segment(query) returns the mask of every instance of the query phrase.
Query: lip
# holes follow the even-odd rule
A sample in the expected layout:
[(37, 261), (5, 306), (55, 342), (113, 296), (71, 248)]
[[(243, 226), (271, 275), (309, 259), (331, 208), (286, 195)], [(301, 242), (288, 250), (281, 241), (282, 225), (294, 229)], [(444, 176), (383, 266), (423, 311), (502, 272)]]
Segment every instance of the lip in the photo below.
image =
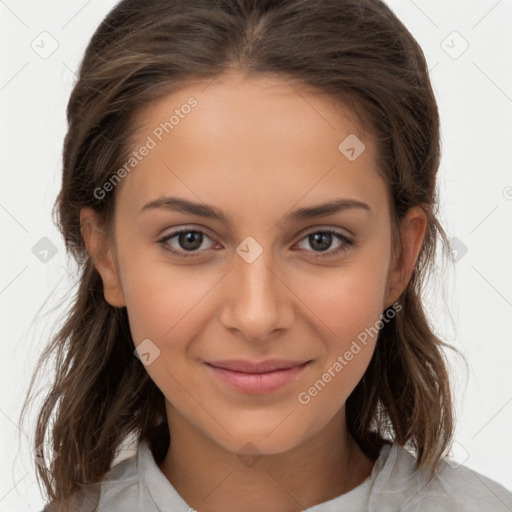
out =
[(261, 394), (270, 393), (283, 387), (298, 377), (306, 368), (310, 366), (311, 360), (305, 361), (280, 360), (274, 359), (260, 362), (255, 362), (239, 360), (219, 361), (206, 362), (206, 367), (223, 383), (239, 391), (250, 394)]

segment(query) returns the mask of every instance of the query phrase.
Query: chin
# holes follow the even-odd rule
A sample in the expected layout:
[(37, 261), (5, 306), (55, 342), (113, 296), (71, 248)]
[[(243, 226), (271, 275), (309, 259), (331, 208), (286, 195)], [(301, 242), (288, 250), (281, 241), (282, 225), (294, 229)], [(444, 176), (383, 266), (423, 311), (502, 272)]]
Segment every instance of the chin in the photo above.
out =
[(272, 427), (258, 428), (254, 423), (249, 427), (244, 429), (239, 425), (227, 429), (232, 436), (223, 431), (222, 437), (212, 437), (213, 440), (224, 449), (238, 455), (270, 455), (283, 453), (291, 450), (306, 440), (309, 436), (307, 432), (297, 429), (297, 426), (286, 420), (280, 425), (281, 417), (279, 421), (273, 422)]

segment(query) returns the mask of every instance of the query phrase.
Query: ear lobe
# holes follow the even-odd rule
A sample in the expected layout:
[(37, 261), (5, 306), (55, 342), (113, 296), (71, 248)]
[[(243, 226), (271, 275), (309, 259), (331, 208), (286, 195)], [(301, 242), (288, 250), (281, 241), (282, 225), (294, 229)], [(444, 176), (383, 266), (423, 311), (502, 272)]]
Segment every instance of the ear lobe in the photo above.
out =
[(393, 267), (388, 276), (387, 289), (384, 309), (392, 305), (400, 296), (406, 288), (409, 282), (422, 246), (426, 230), (427, 221), (425, 211), (419, 206), (415, 206), (410, 208), (400, 222), (400, 234), (402, 247), (401, 252), (395, 259)]
[(96, 212), (90, 208), (83, 208), (80, 213), (80, 218), (81, 232), (89, 255), (102, 279), (105, 300), (111, 305), (115, 307), (122, 307), (127, 305), (122, 291), (119, 273), (114, 261), (112, 249), (105, 233), (98, 220)]

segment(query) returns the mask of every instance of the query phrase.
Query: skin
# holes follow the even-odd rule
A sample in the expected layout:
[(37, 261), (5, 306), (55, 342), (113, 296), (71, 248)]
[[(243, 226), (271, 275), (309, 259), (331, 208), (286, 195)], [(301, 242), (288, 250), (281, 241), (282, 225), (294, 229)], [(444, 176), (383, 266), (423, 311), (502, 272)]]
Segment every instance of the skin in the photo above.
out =
[[(296, 398), (326, 372), (365, 328), (375, 325), (384, 309), (395, 302), (407, 285), (425, 235), (426, 217), (419, 205), (411, 208), (401, 223), (402, 253), (393, 258), (389, 192), (376, 170), (376, 149), (370, 135), (345, 106), (274, 77), (248, 78), (232, 72), (213, 82), (194, 82), (144, 107), (138, 114), (138, 149), (154, 129), (193, 95), (199, 103), (116, 187), (115, 244), (110, 244), (94, 211), (85, 207), (81, 213), (82, 231), (87, 248), (103, 280), (105, 300), (114, 307), (126, 307), (135, 346), (148, 338), (160, 349), (160, 355), (145, 369), (165, 396), (172, 446), (159, 467), (187, 503), (201, 512), (297, 511), (329, 500), (358, 486), (370, 475), (373, 463), (354, 442), (346, 427), (345, 402), (369, 364), (377, 339), (369, 337), (366, 346), (306, 405)], [(207, 371), (203, 362), (218, 359), (271, 359), (313, 360), (309, 367), (292, 382), (268, 395), (251, 395), (227, 388)], [(230, 224), (182, 212), (158, 209), (141, 212), (143, 205), (155, 199), (171, 195), (215, 206), (228, 217)], [(177, 258), (158, 241), (182, 227), (205, 232), (197, 257)], [(354, 208), (307, 220), (286, 220), (290, 211), (344, 197), (366, 202), (371, 210)], [(357, 243), (334, 255), (345, 243), (334, 236), (326, 249), (318, 249), (309, 235), (329, 228), (337, 230)], [(364, 152), (351, 162), (337, 148), (349, 134), (354, 134), (367, 146)], [(248, 235), (255, 239), (264, 252), (248, 264), (235, 250)], [(175, 236), (166, 245), (182, 253), (188, 252)], [(250, 464), (237, 454), (251, 450), (258, 457)]]

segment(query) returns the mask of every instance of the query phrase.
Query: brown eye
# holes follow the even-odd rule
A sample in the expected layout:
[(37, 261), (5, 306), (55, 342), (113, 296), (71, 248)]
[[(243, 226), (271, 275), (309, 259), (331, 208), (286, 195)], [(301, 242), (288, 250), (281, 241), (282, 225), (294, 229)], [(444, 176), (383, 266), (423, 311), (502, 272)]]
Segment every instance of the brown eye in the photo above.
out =
[(328, 249), (332, 245), (333, 236), (331, 233), (323, 232), (319, 232), (317, 233), (311, 234), (307, 237), (311, 247), (315, 250), (323, 251)]
[[(312, 251), (308, 251), (319, 253), (317, 256), (326, 256), (334, 255), (346, 250), (355, 243), (339, 232), (332, 230), (319, 230), (310, 233), (303, 238), (300, 242), (306, 241)], [(328, 251), (336, 238), (340, 241), (334, 250)]]
[[(170, 234), (158, 241), (166, 251), (167, 250), (180, 257), (187, 257), (199, 255), (202, 251), (198, 250), (203, 246), (203, 243), (206, 239), (211, 240), (206, 234), (198, 230), (184, 229)], [(215, 244), (212, 243), (210, 247), (203, 247), (203, 249), (208, 249)], [(170, 241), (174, 239), (176, 239), (172, 245)]]
[(193, 251), (199, 248), (202, 244), (203, 238), (203, 234), (199, 232), (195, 231), (191, 231), (189, 232), (183, 232), (177, 235), (177, 240), (180, 247), (188, 251)]

